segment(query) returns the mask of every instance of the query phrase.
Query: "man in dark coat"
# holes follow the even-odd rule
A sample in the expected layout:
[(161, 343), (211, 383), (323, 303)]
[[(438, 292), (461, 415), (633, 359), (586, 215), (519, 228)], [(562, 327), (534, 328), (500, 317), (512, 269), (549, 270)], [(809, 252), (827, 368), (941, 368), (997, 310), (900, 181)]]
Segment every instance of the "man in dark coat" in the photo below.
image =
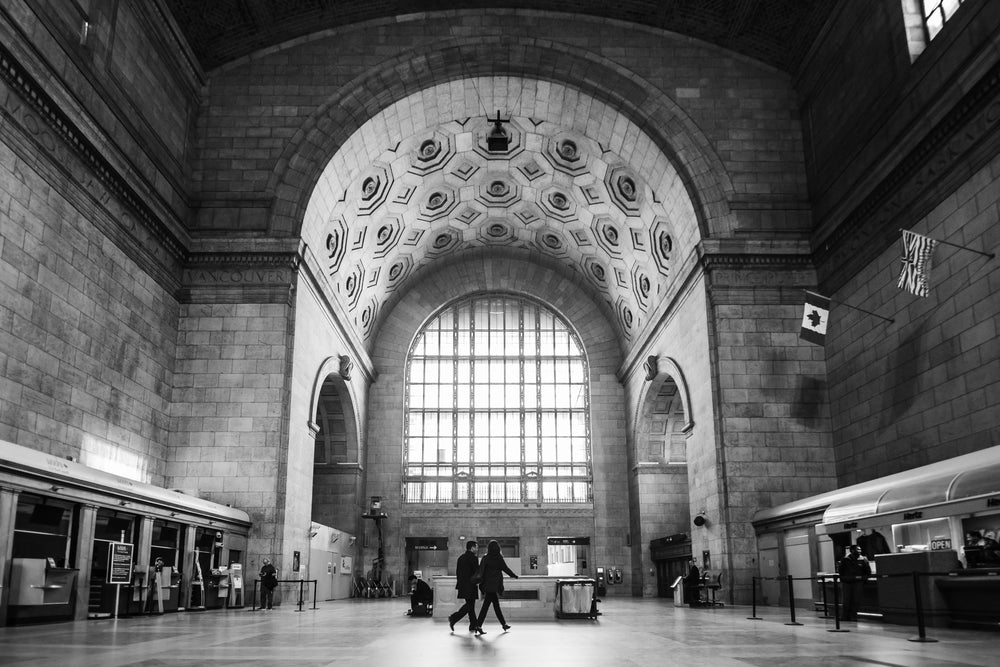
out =
[(473, 576), (477, 573), (479, 565), (477, 554), (477, 543), (471, 540), (466, 543), (466, 551), (458, 559), (456, 569), (456, 583), (457, 597), (464, 600), (463, 606), (457, 611), (449, 616), (449, 624), (453, 632), (455, 624), (467, 613), (469, 620), (469, 632), (475, 631), (477, 626), (476, 619), (475, 602), (478, 598), (477, 585), (473, 580)]
[(268, 558), (262, 560), (263, 565), (260, 570), (259, 575), (261, 583), (261, 610), (271, 610), (273, 607), (273, 600), (274, 590), (278, 584), (277, 571), (275, 567)]
[(409, 577), (409, 581), (411, 585), (411, 608), (406, 615), (430, 615), (427, 606), (433, 602), (433, 592), (429, 585), (421, 579), (412, 573)]
[(850, 545), (848, 554), (841, 561), (838, 571), (844, 595), (843, 607), (841, 614), (841, 621), (857, 621), (859, 609), (864, 583), (871, 574), (871, 569), (867, 560), (860, 553), (858, 545)]

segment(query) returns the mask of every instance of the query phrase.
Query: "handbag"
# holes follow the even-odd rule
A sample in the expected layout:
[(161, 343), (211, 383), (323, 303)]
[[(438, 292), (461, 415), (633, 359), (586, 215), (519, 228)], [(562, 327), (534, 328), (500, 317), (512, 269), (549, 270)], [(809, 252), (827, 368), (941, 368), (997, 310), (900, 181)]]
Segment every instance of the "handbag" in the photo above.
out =
[(477, 585), (482, 583), (483, 575), (483, 568), (481, 564), (476, 572), (470, 577), (471, 584)]

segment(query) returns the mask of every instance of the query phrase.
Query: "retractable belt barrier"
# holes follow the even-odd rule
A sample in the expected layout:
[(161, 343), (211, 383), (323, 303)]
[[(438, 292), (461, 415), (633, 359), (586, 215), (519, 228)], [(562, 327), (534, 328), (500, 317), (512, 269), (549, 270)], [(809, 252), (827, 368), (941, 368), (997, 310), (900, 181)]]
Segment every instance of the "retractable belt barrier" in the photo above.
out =
[[(796, 620), (793, 587), (793, 581), (818, 581), (822, 584), (833, 582), (835, 628), (827, 630), (831, 632), (850, 632), (840, 627), (840, 575), (834, 574), (805, 577), (794, 577), (790, 575), (783, 577), (764, 577), (754, 576), (752, 586), (752, 615), (746, 620), (764, 620), (757, 616), (757, 589), (759, 582), (768, 581), (787, 582), (788, 588), (790, 622), (784, 624), (790, 626), (802, 626)], [(924, 572), (914, 571), (909, 573), (879, 574), (869, 576), (866, 580), (871, 580), (908, 577), (913, 581), (914, 603), (918, 632), (917, 636), (907, 639), (912, 642), (937, 642), (938, 640), (927, 637), (925, 618), (920, 581), (920, 577), (960, 577), (964, 575), (954, 572)], [(823, 593), (823, 607), (824, 617), (829, 618), (825, 587), (821, 586)]]
[[(294, 611), (299, 612), (304, 611), (303, 606), (305, 597), (303, 587), (306, 587), (305, 593), (308, 594), (308, 585), (312, 584), (312, 610), (318, 609), (317, 604), (317, 588), (318, 580), (307, 580), (298, 579), (294, 580), (278, 580), (278, 584), (298, 584), (298, 599), (295, 604), (299, 607)], [(262, 581), (255, 578), (253, 588), (253, 602), (250, 611), (256, 611), (258, 598), (257, 593), (258, 589), (258, 585)]]

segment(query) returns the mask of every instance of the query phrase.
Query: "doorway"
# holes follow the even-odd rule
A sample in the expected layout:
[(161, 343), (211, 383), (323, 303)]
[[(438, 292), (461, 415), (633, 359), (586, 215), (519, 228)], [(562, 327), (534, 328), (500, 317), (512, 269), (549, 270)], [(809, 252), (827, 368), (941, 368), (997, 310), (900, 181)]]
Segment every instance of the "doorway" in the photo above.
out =
[(548, 537), (547, 542), (547, 576), (561, 576), (565, 577), (580, 576), (589, 576), (591, 564), (589, 556), (590, 544), (590, 537)]

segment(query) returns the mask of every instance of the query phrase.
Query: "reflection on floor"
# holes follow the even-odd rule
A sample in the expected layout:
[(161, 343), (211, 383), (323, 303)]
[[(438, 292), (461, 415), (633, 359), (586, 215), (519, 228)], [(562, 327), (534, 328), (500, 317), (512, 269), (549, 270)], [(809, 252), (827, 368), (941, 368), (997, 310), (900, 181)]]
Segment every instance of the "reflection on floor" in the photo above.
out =
[(445, 618), (450, 610), (438, 609), (434, 618), (407, 617), (408, 597), (379, 600), (349, 600), (319, 603), (317, 609), (298, 612), (287, 606), (270, 611), (230, 610), (176, 613), (159, 616), (0, 628), (0, 664), (32, 667), (56, 665), (96, 667), (181, 665), (185, 666), (224, 665), (344, 665), (402, 667), (469, 665), (544, 667), (617, 666), (755, 666), (764, 667), (853, 665), (950, 667), (997, 664), (997, 631), (929, 628), (926, 635), (937, 643), (909, 642), (917, 628), (869, 622), (845, 624), (846, 633), (831, 633), (835, 622), (801, 610), (796, 617), (801, 626), (787, 626), (787, 608), (757, 609), (762, 620), (748, 620), (749, 607), (677, 608), (667, 599), (607, 599), (599, 605), (602, 614), (598, 620), (556, 620), (515, 623), (505, 634), (490, 613), (483, 638), (472, 636), (459, 624), (451, 634)]

